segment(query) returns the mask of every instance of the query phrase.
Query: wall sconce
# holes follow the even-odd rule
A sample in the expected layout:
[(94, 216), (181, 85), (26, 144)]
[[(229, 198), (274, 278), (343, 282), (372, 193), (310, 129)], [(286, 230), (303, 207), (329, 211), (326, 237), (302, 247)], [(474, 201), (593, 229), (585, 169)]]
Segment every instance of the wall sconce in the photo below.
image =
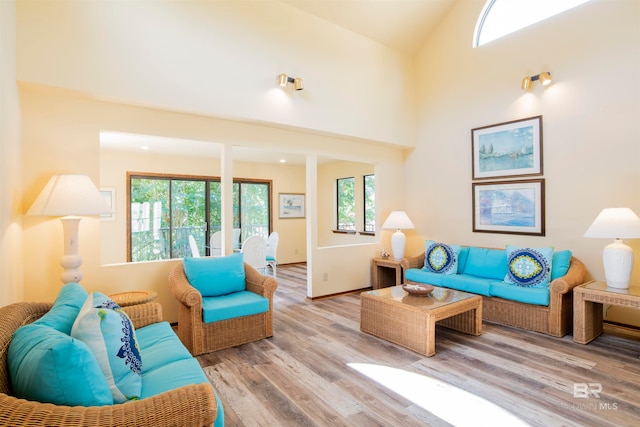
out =
[(552, 81), (549, 72), (543, 72), (538, 75), (523, 78), (521, 88), (526, 90), (533, 86), (533, 82), (539, 80), (543, 86), (548, 86)]
[(292, 83), (295, 90), (303, 90), (304, 88), (303, 82), (301, 78), (297, 77), (295, 78), (289, 77), (285, 74), (280, 74), (277, 79), (278, 85), (282, 87), (286, 87), (287, 83)]

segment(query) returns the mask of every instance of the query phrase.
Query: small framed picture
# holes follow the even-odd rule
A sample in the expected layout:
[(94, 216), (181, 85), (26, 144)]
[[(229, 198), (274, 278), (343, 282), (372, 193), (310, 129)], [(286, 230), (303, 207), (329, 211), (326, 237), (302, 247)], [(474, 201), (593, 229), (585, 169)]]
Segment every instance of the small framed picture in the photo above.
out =
[(528, 118), (474, 129), (472, 129), (472, 180), (496, 178), (517, 177), (539, 175), (543, 174), (542, 161), (542, 116)]
[(485, 183), (472, 183), (473, 232), (479, 232), (517, 234), (545, 236), (544, 178), (534, 180), (508, 181)]
[(305, 218), (305, 194), (301, 193), (279, 193), (279, 218)]
[(115, 221), (115, 187), (100, 187), (100, 193), (111, 210), (111, 213), (101, 214), (100, 217), (101, 221)]

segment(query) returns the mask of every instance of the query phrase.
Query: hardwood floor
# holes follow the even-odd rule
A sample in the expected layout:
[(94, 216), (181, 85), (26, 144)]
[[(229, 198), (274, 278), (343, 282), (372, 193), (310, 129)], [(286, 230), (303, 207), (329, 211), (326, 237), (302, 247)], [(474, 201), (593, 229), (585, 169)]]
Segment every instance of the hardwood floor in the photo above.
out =
[[(278, 266), (278, 289), (274, 298), (274, 336), (269, 339), (197, 357), (223, 401), (226, 426), (415, 426), (482, 425), (581, 426), (640, 426), (640, 340), (628, 334), (606, 333), (588, 345), (573, 343), (571, 335), (560, 339), (490, 323), (483, 323), (483, 333), (479, 338), (438, 327), (436, 334), (436, 354), (429, 358), (361, 332), (359, 328), (360, 307), (358, 293), (313, 301), (306, 300), (306, 264)], [(371, 371), (376, 380), (362, 373)], [(509, 412), (501, 415), (500, 407)]]

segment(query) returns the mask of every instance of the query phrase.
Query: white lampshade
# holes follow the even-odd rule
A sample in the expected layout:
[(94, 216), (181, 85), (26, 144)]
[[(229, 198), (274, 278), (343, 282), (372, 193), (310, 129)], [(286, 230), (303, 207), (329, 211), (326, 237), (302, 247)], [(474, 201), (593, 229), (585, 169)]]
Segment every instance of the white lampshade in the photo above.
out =
[(382, 225), (382, 229), (395, 229), (396, 231), (392, 236), (391, 243), (393, 256), (395, 260), (403, 259), (406, 245), (406, 237), (401, 230), (404, 229), (411, 229), (415, 228), (407, 214), (403, 211), (392, 211)]
[(96, 187), (88, 176), (84, 175), (56, 175), (51, 178), (34, 202), (26, 215), (43, 216), (91, 215), (98, 215), (112, 212), (110, 208)]
[(26, 215), (41, 216), (59, 216), (63, 225), (64, 241), (64, 254), (61, 260), (61, 265), (64, 269), (61, 279), (63, 283), (78, 282), (83, 278), (80, 269), (82, 262), (78, 249), (78, 231), (80, 218), (76, 215), (97, 215), (111, 212), (111, 209), (89, 177), (85, 175), (57, 175), (52, 177), (36, 199)]
[(603, 261), (606, 279), (608, 287), (623, 289), (628, 288), (634, 261), (634, 257), (633, 250), (627, 245), (623, 243), (622, 238), (640, 238), (640, 219), (630, 208), (608, 208), (603, 210), (594, 221), (585, 233), (583, 237), (596, 238), (613, 238), (614, 242), (606, 246), (603, 251)]
[(407, 214), (403, 211), (392, 211), (387, 218), (383, 224), (381, 229), (393, 229), (397, 230), (406, 229), (413, 229), (415, 228), (413, 224)]

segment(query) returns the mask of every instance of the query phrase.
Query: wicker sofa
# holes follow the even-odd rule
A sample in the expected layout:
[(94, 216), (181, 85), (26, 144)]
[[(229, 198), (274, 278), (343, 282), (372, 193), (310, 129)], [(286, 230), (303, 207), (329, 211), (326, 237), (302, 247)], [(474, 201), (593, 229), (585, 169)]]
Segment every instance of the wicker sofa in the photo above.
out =
[[(508, 298), (488, 295), (483, 292), (475, 292), (466, 287), (465, 280), (465, 274), (455, 274), (452, 287), (435, 282), (428, 278), (438, 278), (431, 273), (424, 274), (422, 270), (425, 264), (425, 252), (418, 255), (404, 259), (400, 262), (405, 271), (406, 283), (427, 283), (454, 288), (459, 290), (481, 294), (483, 298), (482, 312), (483, 320), (507, 325), (538, 332), (557, 337), (562, 337), (572, 331), (573, 313), (573, 288), (583, 283), (586, 276), (586, 266), (578, 259), (569, 255), (570, 262), (565, 274), (552, 280), (548, 287), (548, 304), (536, 304), (523, 302)], [(470, 284), (473, 280), (477, 283), (485, 278), (471, 277), (467, 276)], [(496, 249), (488, 249), (492, 251), (505, 251)], [(483, 289), (490, 289), (487, 284)]]
[[(14, 332), (20, 327), (31, 323), (40, 318), (51, 309), (52, 303), (23, 302), (13, 304), (0, 308), (0, 424), (10, 426), (108, 426), (138, 427), (143, 426), (157, 427), (166, 426), (209, 426), (223, 418), (218, 413), (218, 405), (214, 390), (210, 383), (190, 384), (146, 398), (125, 403), (102, 406), (66, 406), (19, 399), (13, 395), (8, 360), (9, 347)], [(132, 321), (136, 329), (157, 323), (163, 319), (161, 305), (157, 303), (148, 303), (123, 308)]]
[(244, 269), (245, 291), (259, 295), (268, 300), (268, 307), (267, 311), (255, 314), (240, 316), (212, 322), (205, 322), (203, 318), (203, 297), (199, 290), (190, 283), (185, 273), (184, 262), (179, 262), (169, 273), (169, 288), (179, 304), (177, 333), (181, 341), (194, 356), (240, 345), (273, 336), (272, 316), (273, 312), (273, 295), (277, 287), (277, 282), (274, 278), (260, 274), (257, 270), (244, 262)]

